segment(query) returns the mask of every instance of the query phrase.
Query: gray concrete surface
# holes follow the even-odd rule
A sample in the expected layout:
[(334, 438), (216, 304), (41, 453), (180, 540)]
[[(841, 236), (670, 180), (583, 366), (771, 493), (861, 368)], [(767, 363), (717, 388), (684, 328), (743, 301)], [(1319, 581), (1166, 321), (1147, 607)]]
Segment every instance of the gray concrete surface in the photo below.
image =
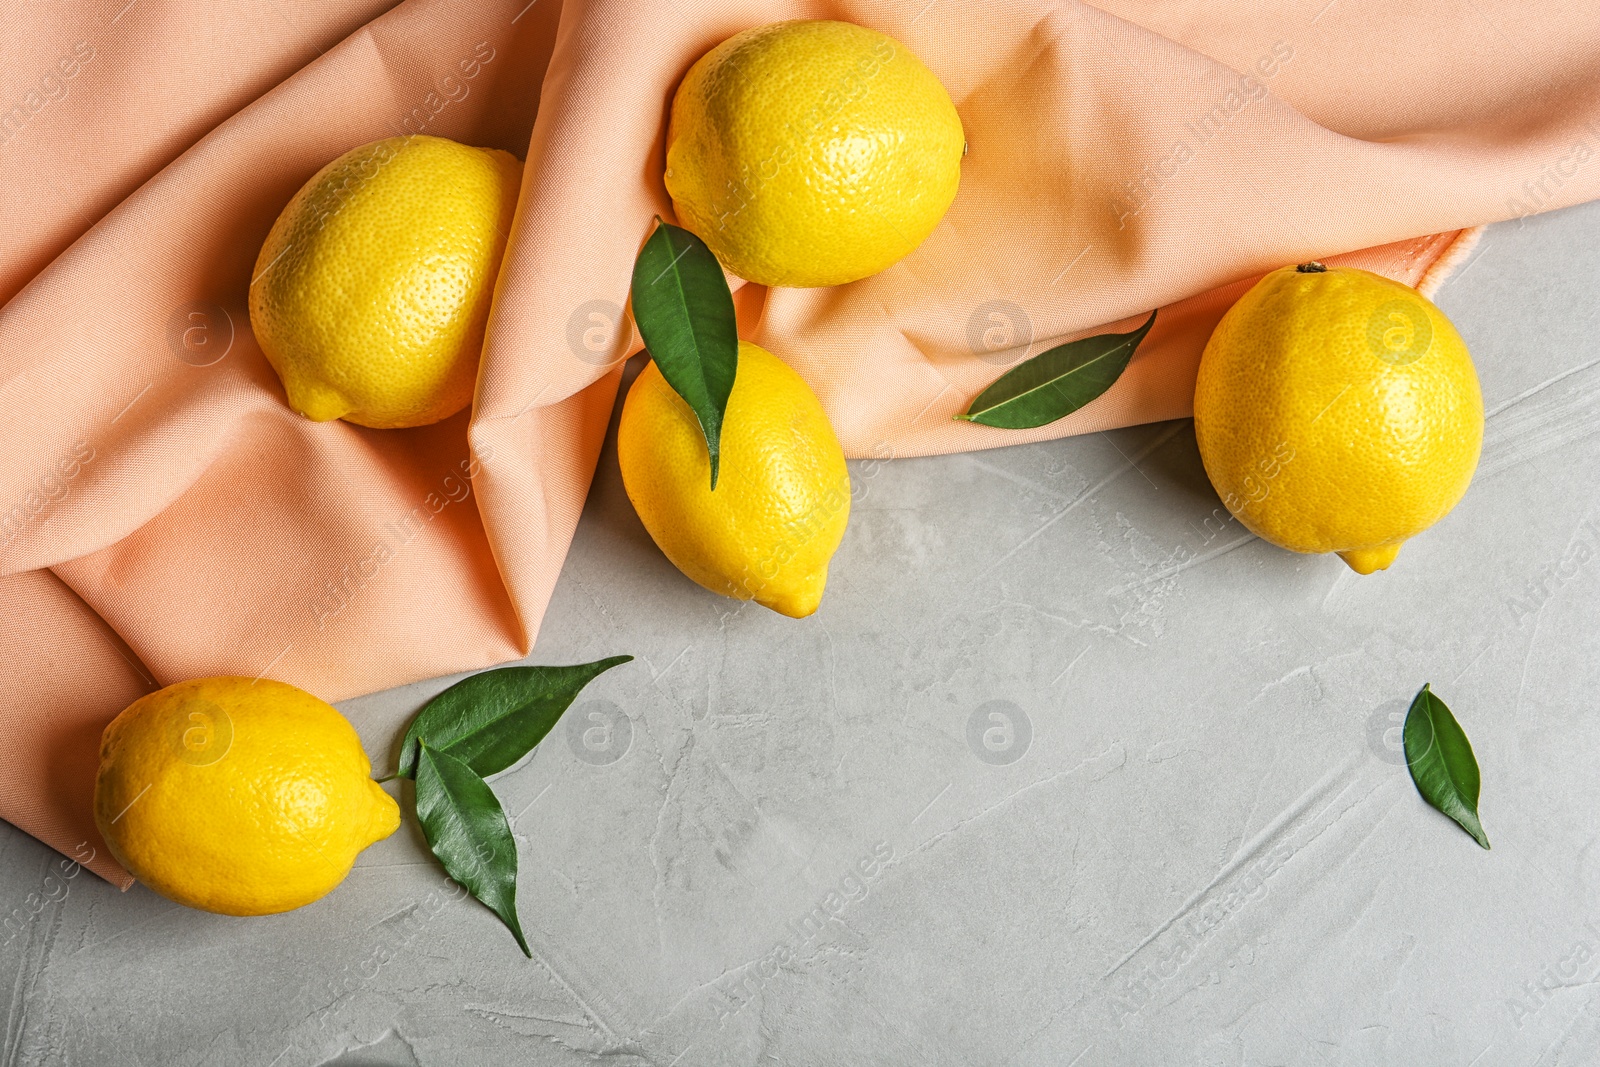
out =
[[(0, 935), (1, 1065), (685, 1065), (1480, 1065), (1577, 1065), (1600, 1061), (1600, 853), (1596, 849), (1600, 594), (1600, 205), (1495, 227), (1440, 299), (1474, 347), (1491, 415), (1484, 463), (1463, 505), (1383, 574), (1359, 579), (1333, 558), (1296, 558), (1221, 524), (1187, 422), (981, 454), (854, 465), (862, 489), (822, 612), (801, 623), (723, 602), (687, 583), (652, 547), (626, 501), (609, 451), (533, 660), (568, 663), (626, 651), (639, 660), (600, 679), (530, 762), (496, 782), (521, 843), (520, 907), (537, 959), (526, 960), (487, 910), (456, 895), (410, 828), (370, 850), (337, 893), (294, 914), (246, 921), (188, 911), (137, 887), (123, 895), (88, 875), (51, 886), (53, 852), (0, 824), (0, 910), (26, 920)], [(1399, 715), (1422, 682), (1432, 682), (1470, 732), (1482, 767), (1487, 854), (1416, 796), (1398, 750)], [(447, 678), (344, 704), (383, 767), (398, 726)]]

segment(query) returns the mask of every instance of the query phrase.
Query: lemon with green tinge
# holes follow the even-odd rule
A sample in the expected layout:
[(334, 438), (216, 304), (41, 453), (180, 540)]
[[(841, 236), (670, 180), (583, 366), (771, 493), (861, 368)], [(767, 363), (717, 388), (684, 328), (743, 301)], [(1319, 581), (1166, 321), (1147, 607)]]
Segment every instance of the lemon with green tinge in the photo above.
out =
[(400, 823), (399, 807), (370, 776), (370, 766), (355, 730), (335, 708), (294, 686), (265, 679), (219, 677), (177, 683), (131, 703), (104, 731), (94, 798), (95, 820), (113, 855), (134, 876), (160, 894), (193, 908), (239, 916), (282, 912), (317, 900), (343, 881), (360, 850), (392, 833)]
[(1225, 504), (1247, 529), (1273, 544), (1301, 553), (1335, 553), (1362, 575), (1389, 567), (1404, 542), (1442, 519), (1464, 495), (1478, 463), (1485, 424), (1480, 386), (1467, 347), (1449, 320), (1431, 301), (1409, 286), (1363, 270), (1309, 264), (1268, 273), (1226, 313), (1208, 342), (1200, 364), (1194, 400), (1195, 431), (1206, 472)]
[(463, 409), (472, 399), (491, 297), (517, 200), (522, 163), (504, 151), (470, 147), (441, 137), (391, 137), (347, 152), (315, 174), (288, 203), (272, 227), (258, 256), (249, 293), (250, 322), (260, 347), (283, 382), (291, 408), (316, 421), (341, 419), (379, 429), (432, 424)]
[(820, 403), (804, 380), (776, 356), (749, 342), (740, 341), (736, 377), (721, 427), (718, 487), (711, 489), (707, 442), (693, 412), (650, 361), (634, 382), (624, 404), (618, 432), (618, 453), (625, 489), (647, 531), (671, 562), (699, 585), (721, 595), (757, 602), (788, 617), (804, 617), (816, 611), (823, 594), (829, 562), (844, 535), (852, 492), (843, 451)]
[(775, 286), (808, 287), (842, 284), (876, 274), (910, 253), (934, 230), (956, 195), (965, 143), (961, 121), (942, 83), (907, 47), (884, 34), (849, 23), (822, 20), (774, 23), (738, 33), (704, 55), (690, 68), (672, 100), (667, 141), (665, 182), (680, 223), (701, 238), (729, 271), (749, 281)]

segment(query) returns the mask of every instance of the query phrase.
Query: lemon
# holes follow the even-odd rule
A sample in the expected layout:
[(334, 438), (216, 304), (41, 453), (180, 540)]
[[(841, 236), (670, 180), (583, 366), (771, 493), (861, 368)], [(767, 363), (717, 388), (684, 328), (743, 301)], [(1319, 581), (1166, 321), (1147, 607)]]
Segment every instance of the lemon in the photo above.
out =
[(721, 43), (693, 64), (673, 97), (668, 128), (665, 181), (680, 223), (698, 235), (734, 275), (766, 285), (805, 287), (841, 284), (876, 274), (911, 252), (933, 231), (956, 195), (965, 143), (960, 118), (940, 81), (907, 47), (882, 33), (838, 21), (788, 21), (746, 30)]
[(651, 361), (635, 380), (624, 403), (618, 434), (618, 453), (625, 489), (648, 532), (672, 563), (698, 584), (721, 595), (757, 602), (786, 616), (805, 617), (817, 609), (824, 591), (828, 565), (847, 525), (851, 492), (843, 451), (817, 398), (801, 377), (775, 356), (750, 342), (740, 341), (736, 376), (721, 430), (718, 488), (711, 490), (707, 445), (696, 417)]
[(321, 898), (343, 880), (360, 850), (392, 833), (399, 824), (399, 807), (370, 776), (370, 766), (355, 730), (333, 707), (296, 687), (265, 679), (218, 677), (178, 683), (137, 700), (104, 730), (94, 800), (96, 822), (112, 853), (130, 873), (157, 892), (186, 906), (232, 915), (259, 915), (285, 911)]
[(342, 419), (369, 427), (396, 428), (431, 424), (462, 410), (472, 398), (491, 296), (517, 198), (522, 164), (507, 152), (470, 147), (438, 137), (416, 136), (383, 139), (343, 154), (312, 177), (288, 203), (270, 230), (256, 262), (249, 294), (250, 321), (261, 349), (282, 380), (291, 407), (315, 421)]
[(1251, 532), (1279, 546), (1301, 553), (1335, 553), (1362, 575), (1389, 566), (1403, 542), (1431, 526), (1452, 509), (1468, 488), (1481, 451), (1484, 417), (1479, 383), (1466, 345), (1446, 316), (1415, 289), (1366, 271), (1309, 264), (1271, 272), (1225, 314), (1202, 353), (1194, 401), (1195, 430), (1205, 470), (1228, 508)]

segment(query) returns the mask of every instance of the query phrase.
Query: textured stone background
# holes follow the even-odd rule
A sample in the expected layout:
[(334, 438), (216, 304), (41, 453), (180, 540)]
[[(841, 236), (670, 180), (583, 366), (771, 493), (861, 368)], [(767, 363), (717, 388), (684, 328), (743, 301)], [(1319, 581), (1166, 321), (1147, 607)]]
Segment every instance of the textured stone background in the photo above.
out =
[[(487, 910), (455, 894), (410, 826), (368, 852), (336, 894), (288, 916), (243, 921), (185, 910), (138, 887), (122, 895), (90, 876), (49, 881), (56, 855), (0, 823), (0, 995), (6, 999), (0, 1065), (647, 1065), (1533, 1065), (1600, 1062), (1600, 856), (1596, 849), (1600, 594), (1600, 205), (1495, 227), (1440, 299), (1474, 347), (1491, 416), (1482, 467), (1464, 503), (1385, 574), (1359, 579), (1335, 559), (1290, 556), (1222, 523), (1186, 422), (994, 452), (853, 466), (859, 495), (822, 612), (800, 623), (716, 599), (686, 581), (654, 549), (627, 504), (609, 451), (533, 660), (568, 663), (626, 651), (639, 659), (600, 678), (530, 762), (495, 783), (521, 841), (520, 909), (538, 959), (526, 960)], [(1400, 760), (1397, 728), (1408, 697), (1429, 680), (1470, 731), (1483, 768), (1483, 818), (1495, 848), (1487, 854), (1418, 799)], [(346, 703), (383, 770), (400, 724), (449, 678)]]

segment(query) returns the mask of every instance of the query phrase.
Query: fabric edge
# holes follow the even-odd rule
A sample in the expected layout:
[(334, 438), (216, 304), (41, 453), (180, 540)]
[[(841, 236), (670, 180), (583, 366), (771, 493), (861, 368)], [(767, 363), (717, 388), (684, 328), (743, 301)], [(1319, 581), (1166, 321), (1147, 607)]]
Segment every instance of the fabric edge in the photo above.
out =
[(1416, 287), (1421, 294), (1432, 300), (1446, 282), (1474, 253), (1487, 227), (1487, 223), (1456, 231), (1452, 241), (1424, 272)]

